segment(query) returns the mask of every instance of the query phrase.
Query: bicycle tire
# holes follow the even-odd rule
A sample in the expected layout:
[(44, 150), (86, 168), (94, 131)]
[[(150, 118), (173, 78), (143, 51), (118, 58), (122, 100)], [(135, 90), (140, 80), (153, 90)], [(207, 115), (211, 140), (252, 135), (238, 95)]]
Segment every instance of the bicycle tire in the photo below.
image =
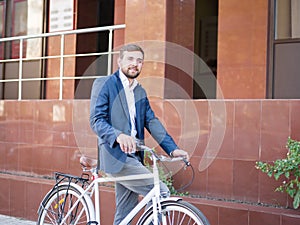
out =
[[(81, 194), (79, 190), (72, 186), (65, 185), (61, 185), (49, 192), (43, 201), (41, 206), (40, 206), (37, 225), (52, 224), (60, 224), (66, 215), (68, 211), (72, 206), (78, 199)], [(85, 199), (86, 198), (82, 198), (71, 214), (66, 220), (63, 224), (78, 224), (78, 225), (82, 224), (86, 224), (90, 223), (91, 218), (88, 205)]]
[[(196, 225), (194, 224), (201, 225), (209, 225), (209, 222), (202, 212), (197, 208), (193, 205), (187, 202), (180, 200), (176, 201), (169, 201), (161, 202), (161, 205), (162, 211), (159, 218), (159, 224), (168, 225), (183, 225), (181, 224), (190, 225)], [(150, 225), (154, 224), (153, 221), (153, 210), (151, 206), (141, 217), (138, 222), (138, 225)]]

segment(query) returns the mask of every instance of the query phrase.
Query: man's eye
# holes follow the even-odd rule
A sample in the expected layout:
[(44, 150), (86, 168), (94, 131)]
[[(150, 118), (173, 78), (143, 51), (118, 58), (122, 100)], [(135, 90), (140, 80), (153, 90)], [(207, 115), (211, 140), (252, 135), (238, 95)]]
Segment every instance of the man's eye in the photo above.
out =
[(128, 57), (127, 56), (126, 61), (131, 62), (140, 63), (138, 64), (143, 63), (143, 59), (138, 59), (140, 58), (137, 59), (133, 57)]

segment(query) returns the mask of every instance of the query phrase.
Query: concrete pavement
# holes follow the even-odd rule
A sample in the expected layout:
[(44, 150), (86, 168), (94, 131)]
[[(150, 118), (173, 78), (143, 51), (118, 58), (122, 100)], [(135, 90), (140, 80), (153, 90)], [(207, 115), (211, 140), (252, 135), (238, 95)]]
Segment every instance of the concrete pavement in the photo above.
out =
[(35, 225), (36, 223), (36, 221), (30, 221), (19, 218), (12, 217), (4, 215), (0, 215), (0, 225)]

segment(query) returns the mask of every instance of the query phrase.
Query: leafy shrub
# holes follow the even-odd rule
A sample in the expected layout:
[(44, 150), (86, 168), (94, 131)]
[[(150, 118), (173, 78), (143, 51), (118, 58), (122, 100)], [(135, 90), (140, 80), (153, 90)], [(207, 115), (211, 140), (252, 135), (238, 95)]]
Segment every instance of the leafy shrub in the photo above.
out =
[[(168, 172), (165, 171), (163, 167), (160, 163), (157, 164), (159, 173), (159, 178), (162, 182), (166, 184), (166, 185), (169, 189), (171, 195), (176, 196), (186, 196), (190, 194), (187, 192), (180, 192), (176, 190), (173, 184), (173, 179), (172, 172), (168, 171)], [(152, 167), (149, 159), (151, 159), (151, 156), (149, 152), (145, 152), (145, 159), (144, 163), (147, 168), (151, 171), (152, 171)], [(153, 150), (155, 151), (154, 148)]]
[(261, 162), (262, 161), (256, 162), (256, 168), (267, 174), (270, 177), (274, 177), (275, 180), (277, 180), (282, 177), (284, 180), (280, 186), (275, 189), (275, 191), (286, 192), (289, 196), (293, 198), (293, 206), (295, 209), (299, 208), (300, 202), (300, 146), (300, 142), (288, 138), (287, 145), (286, 147), (288, 150), (286, 158), (277, 160), (271, 163)]

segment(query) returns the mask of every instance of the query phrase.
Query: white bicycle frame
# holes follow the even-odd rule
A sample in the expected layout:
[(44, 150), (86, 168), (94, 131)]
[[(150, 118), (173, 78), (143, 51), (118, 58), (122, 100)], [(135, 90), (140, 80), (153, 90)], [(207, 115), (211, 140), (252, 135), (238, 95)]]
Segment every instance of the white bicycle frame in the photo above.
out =
[[(138, 213), (141, 209), (145, 207), (147, 203), (148, 203), (152, 200), (153, 213), (154, 217), (154, 224), (158, 224), (158, 215), (161, 211), (160, 196), (160, 185), (159, 174), (157, 164), (157, 158), (154, 156), (152, 156), (153, 162), (153, 173), (148, 174), (132, 175), (114, 178), (115, 177), (96, 177), (89, 186), (85, 190), (78, 185), (74, 183), (69, 183), (74, 187), (81, 192), (81, 195), (70, 209), (60, 224), (64, 224), (66, 219), (68, 218), (79, 202), (83, 197), (86, 201), (91, 214), (90, 217), (90, 221), (96, 221), (100, 225), (100, 206), (99, 183), (111, 182), (135, 180), (149, 178), (154, 178), (154, 186), (152, 190), (145, 196), (143, 198), (136, 206), (122, 221), (119, 225), (127, 225)], [(168, 197), (163, 200), (170, 200), (177, 201), (181, 198), (173, 197)], [(95, 203), (95, 208), (90, 196), (94, 193)], [(173, 161), (183, 160), (179, 158), (176, 160), (176, 158)], [(62, 183), (62, 185), (66, 183)]]

